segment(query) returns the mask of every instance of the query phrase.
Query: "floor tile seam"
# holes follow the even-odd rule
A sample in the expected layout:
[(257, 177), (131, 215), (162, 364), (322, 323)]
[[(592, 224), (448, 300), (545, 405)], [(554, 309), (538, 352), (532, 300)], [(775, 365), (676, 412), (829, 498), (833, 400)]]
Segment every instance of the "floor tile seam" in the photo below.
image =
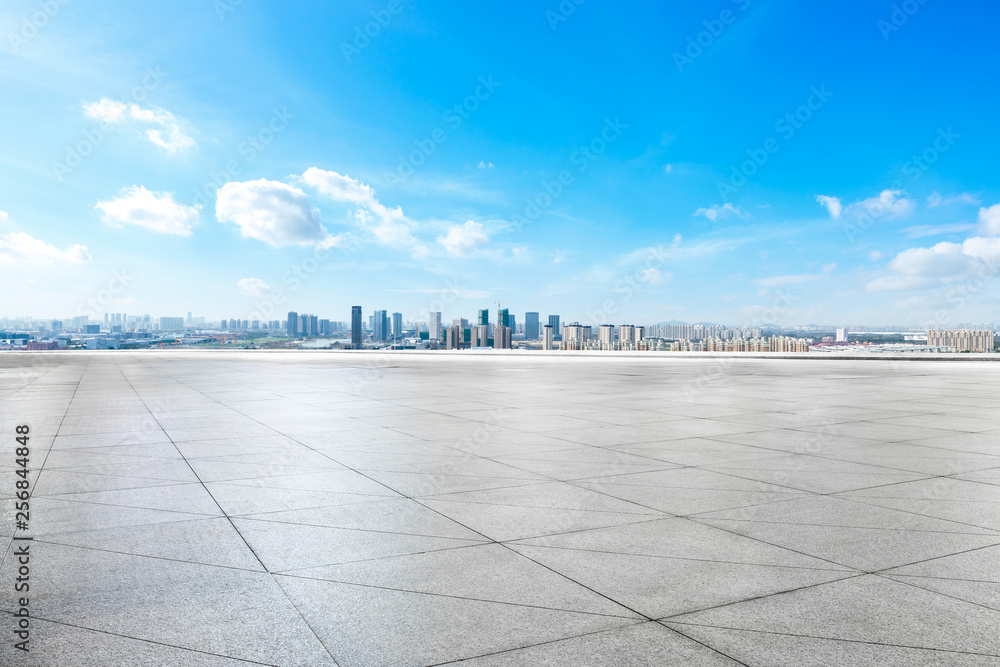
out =
[(691, 615), (756, 601), (778, 596), (791, 594), (801, 591), (842, 582), (861, 577), (872, 576), (868, 573), (855, 570), (851, 572), (845, 572), (845, 576), (835, 579), (808, 584), (789, 589), (755, 595), (740, 599), (711, 605), (703, 608), (679, 612), (654, 619), (660, 622), (676, 622), (680, 623), (684, 622), (671, 620), (682, 616)]
[[(705, 514), (695, 514), (691, 515), (678, 515), (678, 518), (691, 518), (703, 521), (723, 521), (784, 526), (799, 526), (817, 528), (824, 528), (875, 531), (882, 532), (921, 533), (949, 535), (966, 535), (988, 537), (994, 537), (1000, 540), (1000, 531), (988, 528), (981, 528), (981, 532), (976, 532), (922, 529), (918, 528), (898, 528), (890, 526), (859, 526), (819, 523), (808, 523), (789, 521), (745, 519), (705, 516)], [(937, 518), (919, 514), (913, 515), (940, 521), (948, 521), (950, 520)]]
[(544, 538), (520, 538), (513, 540), (505, 540), (497, 543), (510, 547), (523, 547), (608, 554), (618, 556), (648, 558), (668, 560), (674, 560), (748, 566), (827, 572), (860, 572), (855, 568), (845, 569), (845, 567), (829, 568), (754, 562), (724, 560), (720, 559), (687, 557), (683, 556), (612, 551), (601, 549), (552, 545), (532, 544), (523, 543), (527, 540), (542, 539)]
[(944, 653), (953, 653), (983, 657), (1000, 657), (1000, 652), (993, 654), (935, 647), (900, 644), (827, 636), (794, 633), (716, 625), (675, 620), (663, 619), (657, 619), (657, 622), (740, 632), (746, 632), (797, 638), (801, 639), (829, 641), (894, 648), (933, 651)]
[(424, 667), (451, 667), (459, 665), (468, 661), (507, 654), (557, 643), (624, 629), (656, 622), (644, 619), (636, 619), (635, 623), (620, 626), (612, 628), (606, 628), (592, 631), (524, 645), (516, 648), (506, 649), (479, 654), (430, 664)]
[(453, 594), (403, 588), (393, 586), (361, 583), (354, 581), (347, 581), (313, 576), (297, 575), (279, 571), (270, 573), (276, 577), (283, 577), (304, 580), (330, 583), (341, 585), (418, 595), (500, 605), (558, 612), (562, 612), (609, 618), (622, 618), (632, 620), (638, 620), (635, 616), (629, 615), (595, 612), (559, 607), (554, 607), (538, 604), (531, 604)]
[[(113, 554), (135, 558), (200, 567), (214, 568), (261, 575), (270, 574), (266, 569), (253, 569), (242, 567), (182, 559), (148, 554), (144, 554), (79, 544), (74, 544), (52, 540), (50, 536), (42, 536), (35, 541), (41, 544), (46, 544), (94, 552)], [(84, 533), (89, 531), (76, 531), (72, 533), (60, 533), (53, 536)]]
[[(84, 365), (77, 380), (74, 384), (74, 389), (68, 400), (62, 417), (53, 437), (53, 441), (46, 450), (41, 465), (37, 467), (37, 473), (29, 491), (29, 508), (31, 498), (45, 468), (45, 464), (52, 449), (68, 410), (76, 396), (82, 379), (93, 360), (91, 356)], [(0, 568), (2, 568), (6, 561), (8, 553), (12, 553), (12, 547), (14, 539), (14, 533), (13, 530), (11, 536), (7, 541), (7, 543), (0, 555)], [(50, 370), (22, 387), (22, 389), (28, 387), (36, 381), (41, 379), (60, 366), (54, 364)], [(30, 424), (29, 426), (29, 437), (30, 435)]]
[(110, 631), (86, 626), (36, 615), (31, 618), (56, 625), (64, 626), (130, 640), (160, 646), (226, 659), (237, 663), (242, 662), (248, 664), (259, 665), (266, 667), (281, 667), (276, 663), (266, 663), (243, 658), (238, 658), (226, 655), (178, 645)]

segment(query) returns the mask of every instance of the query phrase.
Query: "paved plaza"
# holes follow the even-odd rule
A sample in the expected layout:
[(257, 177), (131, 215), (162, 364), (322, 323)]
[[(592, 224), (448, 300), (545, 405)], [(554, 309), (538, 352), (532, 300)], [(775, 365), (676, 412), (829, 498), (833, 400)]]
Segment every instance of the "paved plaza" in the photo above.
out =
[[(445, 665), (955, 665), (1000, 665), (1000, 363), (972, 361), (723, 358), (643, 355), (383, 354), (325, 352), (142, 352), (0, 354), (0, 415), (4, 556), (0, 571), (0, 665)], [(30, 654), (15, 650), (15, 514), (15, 426), (30, 425)]]

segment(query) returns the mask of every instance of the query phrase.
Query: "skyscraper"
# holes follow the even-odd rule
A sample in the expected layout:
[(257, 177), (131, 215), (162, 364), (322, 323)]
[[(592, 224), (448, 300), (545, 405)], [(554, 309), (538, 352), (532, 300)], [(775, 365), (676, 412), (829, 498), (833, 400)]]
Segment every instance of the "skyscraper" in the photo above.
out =
[(476, 322), (477, 326), (489, 326), (489, 318), (488, 309), (479, 309), (478, 314), (477, 320)]
[(510, 322), (509, 309), (499, 309), (498, 312), (497, 326), (501, 326), (510, 327)]
[(512, 338), (510, 328), (506, 326), (500, 325), (495, 328), (494, 337), (494, 349), (509, 349), (512, 347), (511, 342)]
[(352, 306), (352, 315), (351, 324), (352, 322), (351, 335), (352, 347), (355, 349), (362, 349), (362, 306)]
[(385, 341), (389, 339), (389, 320), (386, 310), (376, 310), (372, 316), (373, 330), (373, 338), (377, 341)]
[(290, 336), (297, 336), (299, 333), (299, 317), (297, 312), (293, 311), (289, 311), (287, 316), (286, 333)]
[(431, 312), (430, 315), (429, 328), (429, 340), (434, 341), (440, 341), (442, 332), (441, 327), (441, 312)]
[(553, 327), (550, 325), (545, 325), (544, 327), (543, 350), (554, 350), (554, 342)]
[(525, 315), (525, 329), (524, 331), (526, 340), (539, 340), (539, 313), (535, 312), (527, 312)]
[(553, 335), (557, 338), (561, 336), (560, 325), (560, 315), (549, 315), (548, 320), (549, 325), (553, 327)]
[(400, 339), (402, 336), (402, 314), (398, 312), (392, 313), (392, 335), (393, 339)]

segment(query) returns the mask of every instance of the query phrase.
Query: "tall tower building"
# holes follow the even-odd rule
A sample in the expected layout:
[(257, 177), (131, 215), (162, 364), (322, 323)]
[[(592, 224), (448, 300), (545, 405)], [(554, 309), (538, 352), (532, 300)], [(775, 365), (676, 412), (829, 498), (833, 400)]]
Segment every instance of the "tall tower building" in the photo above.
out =
[(363, 345), (362, 326), (362, 306), (352, 306), (351, 331), (351, 335), (352, 347), (355, 349), (362, 349)]
[(489, 320), (488, 309), (479, 309), (478, 314), (477, 320), (476, 322), (477, 326), (489, 326)]
[(560, 323), (560, 315), (548, 315), (548, 321), (549, 325), (553, 327), (553, 335), (557, 338), (561, 336)]
[(526, 340), (539, 340), (539, 313), (535, 312), (527, 312), (525, 315), (525, 331), (524, 331)]
[(553, 327), (550, 325), (545, 325), (543, 328), (543, 350), (554, 350), (554, 340)]
[(498, 310), (498, 314), (497, 325), (499, 326), (510, 327), (510, 320), (509, 309), (504, 308)]
[(286, 333), (290, 336), (295, 336), (299, 335), (299, 324), (300, 322), (298, 313), (294, 311), (289, 311), (287, 316)]
[(402, 324), (402, 314), (398, 312), (392, 313), (392, 335), (393, 339), (400, 339), (402, 336), (403, 325)]
[(429, 331), (429, 341), (440, 341), (442, 332), (441, 327), (441, 312), (430, 312)]

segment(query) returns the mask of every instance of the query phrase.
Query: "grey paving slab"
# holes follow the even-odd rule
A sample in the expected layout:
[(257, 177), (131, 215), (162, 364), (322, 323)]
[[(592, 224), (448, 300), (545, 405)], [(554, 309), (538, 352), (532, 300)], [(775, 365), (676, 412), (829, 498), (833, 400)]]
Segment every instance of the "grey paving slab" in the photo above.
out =
[[(0, 433), (28, 420), (34, 439), (31, 499), (37, 664), (290, 664), (393, 665), (836, 664), (995, 665), (1000, 621), (1000, 383), (993, 363), (914, 360), (907, 362), (629, 356), (191, 352), (0, 354)], [(0, 537), (14, 534), (13, 462), (0, 461)], [(9, 580), (14, 564), (8, 549), (0, 558), (0, 581)], [(12, 608), (10, 586), (0, 586), (0, 613)]]

